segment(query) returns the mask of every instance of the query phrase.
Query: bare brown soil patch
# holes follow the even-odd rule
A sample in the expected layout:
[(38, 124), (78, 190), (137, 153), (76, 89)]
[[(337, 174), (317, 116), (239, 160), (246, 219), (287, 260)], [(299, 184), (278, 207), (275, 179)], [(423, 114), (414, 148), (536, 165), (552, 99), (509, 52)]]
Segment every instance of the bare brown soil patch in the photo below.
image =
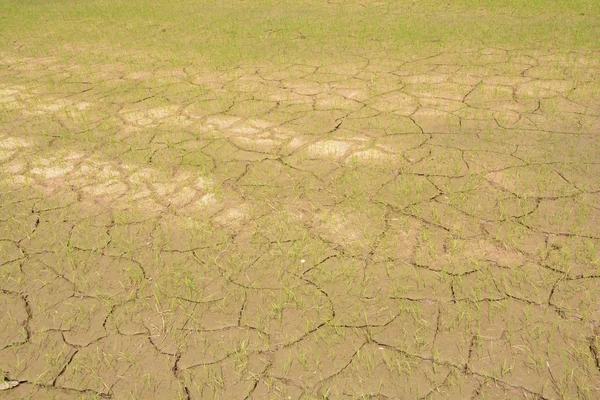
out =
[(122, 64), (71, 66), (57, 58), (20, 58), (4, 56), (0, 61), (0, 210), (0, 393), (9, 398), (353, 399), (453, 398), (594, 399), (600, 391), (600, 216), (598, 74), (596, 53), (574, 55), (522, 50), (483, 49), (439, 54), (419, 60), (391, 60), (383, 54), (349, 63), (242, 66), (215, 73), (159, 66), (147, 70)]

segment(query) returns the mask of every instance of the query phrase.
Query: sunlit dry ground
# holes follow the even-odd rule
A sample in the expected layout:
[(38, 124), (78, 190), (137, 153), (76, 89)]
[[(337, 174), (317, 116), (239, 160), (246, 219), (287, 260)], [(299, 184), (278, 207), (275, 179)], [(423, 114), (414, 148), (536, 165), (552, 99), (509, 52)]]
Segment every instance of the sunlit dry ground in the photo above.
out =
[(475, 46), (417, 54), (370, 51), (337, 59), (332, 56), (298, 62), (245, 62), (208, 69), (199, 64), (173, 66), (169, 61), (127, 53), (84, 64), (61, 53), (26, 57), (13, 46), (0, 53), (0, 340), (0, 394), (3, 398), (110, 399), (506, 399), (595, 399), (600, 391), (600, 57), (599, 51)]

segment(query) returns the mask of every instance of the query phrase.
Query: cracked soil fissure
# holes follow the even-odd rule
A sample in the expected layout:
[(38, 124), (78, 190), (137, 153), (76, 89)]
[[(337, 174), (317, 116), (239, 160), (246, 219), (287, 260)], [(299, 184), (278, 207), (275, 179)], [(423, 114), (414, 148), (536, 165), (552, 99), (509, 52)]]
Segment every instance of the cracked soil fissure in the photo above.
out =
[(160, 67), (145, 70), (105, 64), (79, 70), (57, 58), (0, 56), (0, 308), (3, 314), (0, 329), (0, 392), (11, 398), (267, 399), (366, 398), (396, 399), (471, 398), (594, 399), (600, 392), (600, 52), (484, 49), (441, 53), (409, 62), (373, 56), (354, 63), (240, 66), (216, 73)]

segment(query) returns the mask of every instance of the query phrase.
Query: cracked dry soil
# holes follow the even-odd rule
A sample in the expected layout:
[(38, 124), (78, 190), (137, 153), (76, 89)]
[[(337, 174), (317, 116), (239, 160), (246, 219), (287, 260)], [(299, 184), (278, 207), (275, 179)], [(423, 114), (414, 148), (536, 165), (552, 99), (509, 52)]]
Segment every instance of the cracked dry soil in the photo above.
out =
[(600, 389), (600, 58), (599, 53), (484, 49), (439, 54), (420, 59), (395, 60), (375, 55), (343, 64), (238, 67), (216, 74), (191, 68), (142, 70), (123, 64), (97, 65), (87, 70), (56, 58), (1, 57), (0, 194), (0, 361), (2, 398), (111, 399), (271, 399), (346, 398), (411, 399), (597, 398)]

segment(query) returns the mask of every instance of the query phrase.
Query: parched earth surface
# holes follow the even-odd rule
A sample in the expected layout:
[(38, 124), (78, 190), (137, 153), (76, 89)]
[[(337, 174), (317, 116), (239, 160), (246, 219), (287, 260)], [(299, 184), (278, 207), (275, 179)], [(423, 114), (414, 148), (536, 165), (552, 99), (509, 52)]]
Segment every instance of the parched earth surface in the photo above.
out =
[(477, 49), (397, 59), (378, 53), (338, 63), (238, 66), (217, 73), (192, 67), (171, 68), (166, 61), (80, 64), (65, 58), (24, 58), (2, 53), (0, 60), (0, 362), (2, 398), (111, 399), (484, 399), (595, 399), (600, 389), (600, 53)]

